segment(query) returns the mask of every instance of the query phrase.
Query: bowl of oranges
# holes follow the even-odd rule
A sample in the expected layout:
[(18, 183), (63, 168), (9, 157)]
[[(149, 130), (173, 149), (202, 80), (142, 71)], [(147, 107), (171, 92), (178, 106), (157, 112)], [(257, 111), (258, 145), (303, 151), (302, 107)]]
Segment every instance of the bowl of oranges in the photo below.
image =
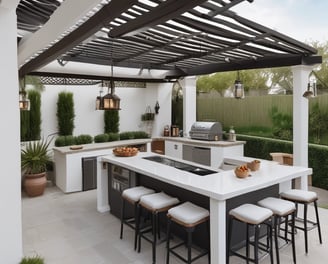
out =
[(137, 155), (138, 151), (138, 148), (134, 147), (118, 147), (114, 149), (113, 148), (113, 153), (115, 156), (122, 157), (129, 157)]
[(234, 171), (236, 176), (239, 178), (245, 178), (249, 176), (250, 175), (250, 171), (248, 167), (247, 168), (247, 164), (242, 164), (244, 165), (241, 165), (237, 167), (236, 167)]

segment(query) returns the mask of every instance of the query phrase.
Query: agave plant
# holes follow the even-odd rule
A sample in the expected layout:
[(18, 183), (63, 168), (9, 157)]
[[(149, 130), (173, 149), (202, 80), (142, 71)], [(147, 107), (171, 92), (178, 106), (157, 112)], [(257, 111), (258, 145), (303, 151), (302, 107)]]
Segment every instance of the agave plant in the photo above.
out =
[(47, 164), (51, 161), (51, 158), (48, 152), (48, 148), (51, 141), (41, 140), (40, 141), (36, 141), (30, 142), (27, 144), (26, 148), (21, 150), (21, 167), (25, 172), (27, 174), (36, 174), (41, 173), (46, 171)]

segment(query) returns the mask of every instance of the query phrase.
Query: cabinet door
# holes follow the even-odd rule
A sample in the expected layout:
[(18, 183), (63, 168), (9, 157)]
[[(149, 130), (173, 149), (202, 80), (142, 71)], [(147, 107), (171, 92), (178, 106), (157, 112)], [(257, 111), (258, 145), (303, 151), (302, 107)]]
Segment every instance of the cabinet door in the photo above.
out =
[(169, 156), (177, 158), (182, 159), (182, 143), (171, 141), (166, 140), (165, 143), (165, 154)]

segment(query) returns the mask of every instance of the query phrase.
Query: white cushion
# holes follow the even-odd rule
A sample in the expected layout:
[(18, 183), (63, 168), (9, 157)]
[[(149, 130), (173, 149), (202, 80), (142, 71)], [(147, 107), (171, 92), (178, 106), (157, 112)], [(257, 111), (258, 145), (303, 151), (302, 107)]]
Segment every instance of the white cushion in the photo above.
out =
[(181, 222), (188, 224), (192, 224), (197, 222), (209, 216), (209, 211), (201, 207), (191, 203), (192, 202), (186, 202), (182, 204), (172, 208), (168, 210), (168, 214), (173, 218)]
[(230, 209), (229, 215), (230, 215), (243, 222), (251, 224), (259, 224), (263, 222), (267, 219), (272, 216), (273, 212), (269, 209), (261, 207), (256, 205), (250, 204), (244, 204), (240, 206), (231, 210)]
[(289, 214), (295, 210), (296, 208), (294, 203), (289, 201), (273, 197), (268, 197), (259, 201), (258, 200), (258, 205), (264, 207), (273, 211), (273, 214), (280, 216), (284, 216)]
[(290, 190), (289, 190), (280, 194), (281, 197), (286, 199), (298, 202), (311, 202), (318, 199), (316, 192), (302, 190), (296, 189), (292, 189)]
[(143, 196), (140, 199), (140, 204), (144, 205), (144, 206), (153, 210), (157, 210), (171, 206), (175, 205), (179, 203), (179, 201), (177, 198), (169, 196), (163, 192), (159, 192), (161, 193), (156, 193)]
[(147, 188), (143, 186), (138, 186), (136, 187), (129, 188), (124, 190), (122, 194), (122, 197), (127, 199), (131, 201), (138, 202), (142, 196), (156, 192), (154, 190)]

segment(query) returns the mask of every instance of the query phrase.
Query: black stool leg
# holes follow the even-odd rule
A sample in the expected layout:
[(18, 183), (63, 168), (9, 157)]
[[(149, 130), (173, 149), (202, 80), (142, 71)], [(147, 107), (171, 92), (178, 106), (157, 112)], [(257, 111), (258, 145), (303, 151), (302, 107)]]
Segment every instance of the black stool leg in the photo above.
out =
[(257, 264), (258, 264), (259, 260), (258, 258), (258, 254), (259, 238), (259, 225), (255, 225), (255, 233), (254, 244), (255, 242), (254, 247), (254, 263)]
[(157, 263), (156, 262), (156, 251), (157, 235), (157, 224), (158, 220), (157, 218), (158, 216), (157, 212), (153, 212), (152, 217), (152, 221), (153, 235), (152, 252), (152, 254), (153, 264)]
[(272, 223), (272, 218), (271, 220), (271, 226), (269, 223), (268, 227), (268, 231), (270, 244), (270, 250), (269, 248), (270, 252), (269, 250), (270, 254), (270, 263), (272, 264), (274, 263), (273, 258), (273, 247), (272, 234), (273, 236), (272, 231), (273, 231), (272, 228), (273, 228)]
[(274, 223), (274, 236), (276, 251), (276, 258), (277, 264), (280, 264), (279, 248), (278, 239), (278, 224), (279, 226), (278, 219), (278, 218), (275, 214), (273, 221), (274, 221), (273, 225)]
[(249, 224), (247, 224), (246, 227), (246, 255), (247, 259), (246, 263), (248, 264), (249, 262), (249, 242), (250, 244), (249, 237)]
[[(208, 238), (210, 241), (210, 221), (209, 219), (206, 223)], [(211, 255), (210, 244), (209, 242), (208, 249), (208, 263), (210, 264), (211, 262)]]
[(135, 231), (134, 246), (134, 250), (138, 249), (137, 248), (137, 240), (139, 232), (139, 214), (138, 203), (135, 203), (134, 205), (134, 209), (135, 225)]
[(188, 228), (186, 229), (188, 238), (187, 239), (188, 256), (188, 260), (187, 263), (190, 264), (191, 264), (191, 252), (192, 240), (192, 236), (193, 228)]
[(121, 220), (120, 235), (120, 239), (124, 238), (123, 237), (123, 225), (124, 217), (125, 205), (125, 201), (126, 200), (122, 199), (121, 212)]
[(292, 215), (291, 233), (292, 246), (293, 258), (294, 264), (296, 264), (296, 258), (295, 241), (295, 218), (296, 212), (293, 212)]
[(317, 224), (318, 232), (320, 244), (322, 244), (321, 228), (320, 225), (318, 210), (317, 202), (315, 199), (314, 204), (315, 209)]
[(172, 219), (168, 218), (167, 225), (167, 243), (166, 245), (167, 249), (166, 260), (166, 264), (169, 264), (169, 260), (170, 248), (170, 232), (171, 224), (171, 220)]
[(140, 220), (142, 207), (138, 204), (138, 212), (137, 217), (138, 217), (137, 221), (138, 227), (138, 253), (140, 253), (141, 247), (141, 242), (140, 227)]
[(304, 228), (305, 244), (305, 249), (307, 255), (308, 252), (308, 238), (307, 223), (307, 209), (308, 205), (306, 204), (304, 204)]
[(231, 243), (232, 230), (233, 224), (233, 218), (231, 217), (229, 217), (228, 234), (227, 248), (226, 253), (226, 264), (229, 264), (230, 255)]

